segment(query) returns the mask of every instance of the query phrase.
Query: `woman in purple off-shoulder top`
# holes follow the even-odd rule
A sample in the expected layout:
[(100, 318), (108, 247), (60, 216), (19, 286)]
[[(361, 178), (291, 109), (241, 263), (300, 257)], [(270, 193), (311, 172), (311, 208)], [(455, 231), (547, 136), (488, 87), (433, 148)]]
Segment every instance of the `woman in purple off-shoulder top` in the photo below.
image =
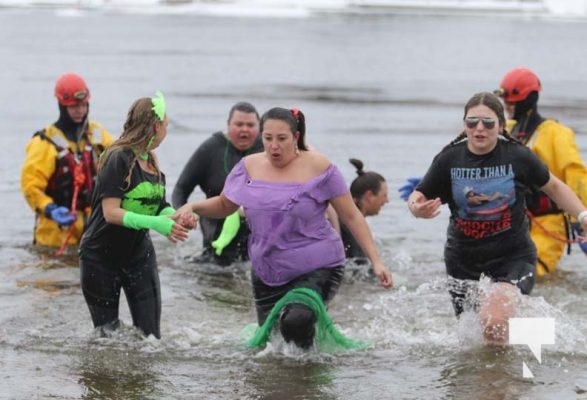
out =
[[(384, 288), (392, 288), (393, 282), (391, 274), (379, 258), (373, 238), (364, 217), (355, 205), (345, 181), (338, 168), (323, 155), (315, 151), (309, 151), (305, 141), (305, 116), (297, 109), (272, 108), (261, 117), (261, 129), (264, 152), (247, 156), (235, 166), (226, 180), (223, 192), (219, 196), (186, 204), (178, 212), (193, 211), (199, 215), (214, 218), (224, 218), (242, 206), (251, 232), (248, 244), (248, 250), (253, 269), (252, 282), (259, 325), (263, 324), (273, 307), (285, 294), (294, 289), (313, 289), (326, 304), (333, 298), (342, 280), (345, 257), (342, 241), (324, 215), (330, 203), (341, 220), (349, 229), (372, 264), (374, 272)], [(292, 301), (280, 310), (279, 328), (286, 342), (293, 342), (301, 348), (311, 347), (314, 341), (316, 316), (308, 306)]]

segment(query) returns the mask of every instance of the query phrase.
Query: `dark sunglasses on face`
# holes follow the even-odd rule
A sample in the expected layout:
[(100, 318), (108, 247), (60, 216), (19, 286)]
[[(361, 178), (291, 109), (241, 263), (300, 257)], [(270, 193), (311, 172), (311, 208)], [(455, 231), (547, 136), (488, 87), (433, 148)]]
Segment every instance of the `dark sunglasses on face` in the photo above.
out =
[(482, 122), (483, 126), (487, 129), (491, 129), (495, 127), (496, 122), (494, 119), (490, 118), (468, 117), (465, 119), (465, 123), (467, 127), (467, 128), (472, 129), (476, 128), (479, 122)]

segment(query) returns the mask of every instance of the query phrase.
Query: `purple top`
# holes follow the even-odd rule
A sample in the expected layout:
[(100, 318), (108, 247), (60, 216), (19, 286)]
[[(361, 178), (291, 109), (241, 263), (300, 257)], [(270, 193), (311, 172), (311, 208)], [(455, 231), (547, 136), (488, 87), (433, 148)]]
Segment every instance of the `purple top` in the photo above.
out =
[(305, 182), (271, 182), (251, 179), (246, 170), (242, 159), (232, 170), (227, 179), (223, 193), (230, 201), (243, 206), (251, 232), (248, 244), (249, 257), (256, 273), (268, 286), (280, 286), (301, 275), (319, 268), (341, 266), (345, 261), (345, 253), (341, 239), (324, 215), (329, 200), (349, 192), (346, 183), (337, 167), (332, 164), (321, 174)]

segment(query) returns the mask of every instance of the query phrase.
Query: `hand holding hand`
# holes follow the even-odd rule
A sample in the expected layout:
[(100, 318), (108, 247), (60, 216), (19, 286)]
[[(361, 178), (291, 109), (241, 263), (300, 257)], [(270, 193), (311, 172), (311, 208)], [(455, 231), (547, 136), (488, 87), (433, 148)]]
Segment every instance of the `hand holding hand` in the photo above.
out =
[(184, 227), (189, 230), (195, 229), (197, 226), (198, 219), (197, 215), (191, 212), (184, 212), (186, 213), (177, 214), (174, 219), (175, 221)]
[(198, 216), (192, 212), (191, 207), (187, 204), (178, 209), (173, 215), (167, 216), (172, 219), (174, 222), (171, 228), (171, 231), (169, 235), (167, 235), (168, 240), (174, 243), (187, 240), (188, 236), (188, 231), (196, 228), (198, 219)]
[(68, 226), (72, 224), (76, 220), (76, 216), (69, 211), (66, 207), (56, 205), (52, 203), (46, 206), (45, 211), (45, 215), (55, 221), (58, 225), (63, 226)]
[(415, 189), (416, 187), (420, 182), (422, 178), (420, 177), (411, 177), (407, 179), (406, 184), (398, 189), (400, 193), (400, 197), (405, 201), (407, 201), (410, 195)]
[(192, 204), (188, 202), (189, 203), (187, 203), (176, 209), (175, 213), (172, 216), (172, 217), (175, 221), (180, 215), (191, 213), (195, 213), (194, 212), (192, 208)]
[(169, 235), (167, 235), (167, 238), (170, 242), (175, 243), (187, 240), (188, 236), (188, 228), (184, 227), (181, 223), (177, 222), (174, 222), (171, 228), (171, 231)]

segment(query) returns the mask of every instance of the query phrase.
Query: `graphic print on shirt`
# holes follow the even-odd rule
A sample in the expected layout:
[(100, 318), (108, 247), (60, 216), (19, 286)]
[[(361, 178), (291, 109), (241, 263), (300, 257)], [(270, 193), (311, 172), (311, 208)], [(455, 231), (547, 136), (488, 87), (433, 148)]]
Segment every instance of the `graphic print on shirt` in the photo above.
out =
[(121, 208), (130, 211), (145, 215), (156, 215), (164, 195), (164, 186), (158, 183), (142, 182), (141, 183), (125, 194), (121, 202)]
[(511, 229), (511, 208), (515, 202), (515, 189), (514, 174), (512, 164), (478, 168), (451, 168), (452, 193), (453, 198), (458, 209), (456, 221), (459, 228), (465, 236), (480, 238), (494, 235), (507, 230)]

